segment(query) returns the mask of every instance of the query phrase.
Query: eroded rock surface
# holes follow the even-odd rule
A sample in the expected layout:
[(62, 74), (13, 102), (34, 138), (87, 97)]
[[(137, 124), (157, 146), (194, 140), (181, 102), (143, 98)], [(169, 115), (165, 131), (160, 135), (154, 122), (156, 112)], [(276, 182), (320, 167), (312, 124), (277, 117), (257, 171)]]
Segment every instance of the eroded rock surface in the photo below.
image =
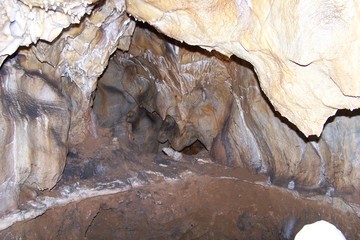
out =
[(359, 75), (359, 46), (360, 28), (357, 20), (360, 14), (360, 4), (353, 1), (335, 1), (330, 4), (323, 1), (313, 1), (305, 0), (292, 2), (254, 1), (243, 0), (221, 1), (204, 1), (200, 2), (183, 1), (127, 0), (127, 11), (137, 18), (148, 22), (167, 35), (178, 40), (184, 41), (191, 45), (197, 45), (209, 50), (216, 50), (229, 56), (233, 54), (250, 62), (255, 68), (262, 89), (269, 98), (275, 109), (297, 126), (306, 135), (320, 135), (325, 121), (340, 108), (354, 109), (360, 106), (359, 94), (360, 90), (357, 79)]
[[(51, 189), (60, 178), (65, 164), (68, 146), (69, 142), (74, 144), (83, 140), (87, 131), (91, 131), (90, 116), (90, 109), (97, 80), (107, 65), (109, 57), (117, 48), (127, 49), (135, 23), (124, 13), (124, 4), (110, 1), (106, 4), (98, 5), (91, 15), (84, 17), (80, 24), (74, 25), (58, 36), (64, 27), (71, 23), (69, 15), (64, 17), (70, 21), (63, 21), (63, 25), (55, 24), (58, 28), (51, 31), (40, 27), (46, 24), (54, 24), (50, 20), (59, 21), (56, 17), (51, 18), (48, 22), (41, 14), (61, 14), (62, 9), (70, 15), (80, 18), (90, 3), (64, 2), (45, 3), (53, 6), (55, 10), (42, 9), (41, 1), (33, 4), (33, 10), (18, 1), (13, 7), (20, 5), (26, 10), (15, 12), (21, 15), (13, 19), (13, 24), (23, 24), (22, 35), (16, 37), (20, 45), (26, 45), (27, 38), (35, 34), (37, 44), (20, 50), (17, 55), (8, 60), (1, 68), (2, 90), (0, 94), (2, 102), (2, 122), (1, 173), (0, 181), (3, 197), (7, 199), (1, 207), (1, 212), (12, 210), (16, 205), (19, 186), (25, 184), (37, 189)], [(44, 34), (50, 32), (55, 35), (48, 38), (41, 36), (45, 41), (37, 41), (38, 37), (30, 25), (35, 24), (34, 28), (39, 28)], [(29, 17), (32, 13), (36, 19), (31, 23), (20, 16)], [(5, 10), (9, 10), (9, 1), (4, 2)], [(8, 39), (3, 46), (15, 43)], [(60, 13), (51, 13), (56, 10)]]
[(0, 20), (1, 26), (0, 41), (1, 45), (0, 52), (0, 67), (6, 57), (12, 54), (21, 46), (28, 46), (33, 43), (36, 43), (40, 39), (51, 42), (60, 35), (64, 28), (68, 27), (71, 23), (79, 23), (81, 18), (86, 14), (89, 14), (94, 6), (93, 4), (98, 0), (80, 1), (54, 0), (55, 1), (32, 0), (24, 0), (20, 1), (14, 0), (6, 0), (0, 2), (0, 11), (1, 15)]
[(100, 122), (107, 123), (110, 119), (113, 124), (120, 120), (136, 105), (145, 109), (150, 113), (156, 112), (164, 120), (157, 132), (159, 142), (169, 142), (174, 149), (179, 151), (192, 144), (197, 140), (203, 143), (207, 149), (211, 148), (213, 139), (218, 135), (227, 118), (232, 100), (230, 85), (227, 81), (230, 77), (220, 59), (201, 53), (189, 50), (182, 46), (170, 43), (158, 37), (154, 32), (140, 28), (135, 31), (129, 53), (132, 55), (117, 54), (113, 57), (113, 61), (104, 75), (99, 81), (99, 98), (95, 98), (94, 109), (98, 116)]
[(109, 3), (98, 6), (93, 12), (91, 16), (86, 17), (81, 23), (70, 28), (54, 41), (50, 43), (41, 40), (37, 45), (18, 53), (23, 56), (21, 63), (24, 68), (48, 76), (48, 78), (54, 79), (62, 85), (63, 90), (70, 99), (72, 110), (72, 116), (70, 136), (71, 141), (76, 142), (82, 142), (86, 130), (86, 123), (89, 118), (89, 109), (92, 103), (93, 91), (95, 90), (98, 78), (106, 67), (110, 56), (118, 47), (125, 50), (129, 47), (130, 37), (135, 26), (134, 22), (128, 18), (124, 11), (124, 6), (120, 4), (116, 4), (110, 1)]
[[(137, 27), (128, 54), (118, 52), (113, 57), (107, 70), (99, 81), (99, 87), (94, 107), (98, 120), (103, 126), (115, 128), (131, 116), (145, 128), (135, 128), (133, 122), (129, 121), (133, 129), (128, 132), (130, 138), (139, 139), (134, 141), (142, 150), (154, 152), (162, 143), (167, 142), (176, 150), (180, 151), (199, 140), (210, 152), (216, 162), (229, 166), (240, 166), (255, 171), (269, 174), (273, 182), (287, 188), (289, 183), (297, 190), (314, 191), (323, 194), (346, 194), (348, 199), (355, 200), (359, 192), (358, 183), (357, 146), (356, 141), (357, 117), (351, 117), (351, 112), (347, 112), (348, 116), (337, 117), (335, 121), (329, 121), (320, 139), (308, 139), (293, 125), (275, 111), (261, 90), (250, 64), (235, 58), (227, 59), (218, 55), (213, 56), (203, 51), (166, 39), (152, 30)], [(139, 105), (143, 114), (135, 114)], [(188, 61), (183, 64), (184, 55)], [(348, 134), (347, 125), (352, 129)], [(122, 135), (118, 133), (114, 133), (118, 138)], [(152, 133), (154, 138), (148, 138)]]

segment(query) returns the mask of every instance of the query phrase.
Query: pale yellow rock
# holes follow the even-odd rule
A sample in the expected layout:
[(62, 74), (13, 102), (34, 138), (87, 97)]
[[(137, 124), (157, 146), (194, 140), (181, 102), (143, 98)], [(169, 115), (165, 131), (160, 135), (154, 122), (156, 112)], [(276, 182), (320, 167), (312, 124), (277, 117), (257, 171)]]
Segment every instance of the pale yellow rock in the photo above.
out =
[(321, 134), (324, 122), (340, 108), (354, 109), (360, 107), (360, 84), (358, 80), (360, 57), (359, 52), (360, 26), (358, 22), (360, 15), (360, 4), (353, 1), (313, 1), (307, 0), (291, 1), (211, 0), (207, 1), (147, 0), (126, 0), (127, 11), (137, 19), (148, 22), (169, 36), (192, 45), (198, 45), (209, 50), (216, 50), (226, 55), (235, 55), (252, 63), (258, 75), (262, 88), (276, 109), (293, 123), (306, 135)]
[(31, 8), (36, 7), (46, 9), (53, 9), (51, 10), (63, 9), (65, 12), (70, 11), (74, 12), (80, 8), (84, 8), (83, 7), (94, 3), (100, 1), (98, 0), (80, 0), (76, 1), (70, 0), (19, 0)]

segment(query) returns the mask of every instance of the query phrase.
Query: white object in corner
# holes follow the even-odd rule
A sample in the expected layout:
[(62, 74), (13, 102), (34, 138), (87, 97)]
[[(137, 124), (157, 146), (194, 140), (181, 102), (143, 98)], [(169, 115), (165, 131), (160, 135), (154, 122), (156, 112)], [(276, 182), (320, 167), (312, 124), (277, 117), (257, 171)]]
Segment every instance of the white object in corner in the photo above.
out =
[(326, 221), (322, 220), (321, 220), (314, 223), (306, 225), (299, 231), (295, 237), (295, 240), (317, 240), (321, 239), (332, 240), (346, 240), (346, 239), (340, 230), (338, 229), (332, 224)]
[(178, 161), (180, 161), (182, 159), (182, 155), (181, 153), (176, 151), (171, 148), (163, 148), (162, 150), (167, 156), (168, 154), (168, 156), (173, 158), (173, 160)]

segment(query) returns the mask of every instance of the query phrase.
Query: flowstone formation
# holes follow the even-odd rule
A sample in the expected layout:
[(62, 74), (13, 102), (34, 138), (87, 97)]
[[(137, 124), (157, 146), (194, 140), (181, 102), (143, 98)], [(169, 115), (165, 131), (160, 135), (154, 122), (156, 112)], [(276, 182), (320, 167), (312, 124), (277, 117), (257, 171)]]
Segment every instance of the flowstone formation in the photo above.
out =
[[(105, 1), (22, 1), (9, 0), (0, 2), (2, 27), (0, 57), (0, 138), (0, 201), (0, 217), (17, 209), (25, 194), (34, 199), (45, 190), (54, 188), (64, 173), (66, 181), (77, 172), (83, 179), (98, 175), (105, 177), (111, 167), (94, 162), (103, 156), (86, 156), (86, 170), (74, 170), (69, 164), (71, 159), (83, 160), (74, 149), (85, 148), (91, 138), (98, 143), (105, 136), (113, 149), (106, 149), (111, 159), (118, 155), (124, 165), (119, 174), (133, 174), (127, 162), (130, 157), (139, 161), (140, 156), (152, 156), (165, 170), (163, 148), (177, 156), (203, 154), (210, 158), (212, 162), (230, 167), (240, 167), (269, 177), (268, 184), (273, 184), (312, 195), (343, 198), (353, 209), (358, 209), (360, 190), (359, 111), (339, 110), (335, 117), (327, 118), (340, 109), (353, 109), (360, 106), (357, 76), (359, 27), (355, 21), (359, 16), (359, 4), (351, 1), (316, 2), (306, 0), (291, 2), (218, 1), (153, 1), (149, 0)], [(122, 144), (132, 151), (120, 151)]]
[[(36, 44), (20, 50), (1, 67), (1, 100), (2, 117), (0, 123), (2, 131), (1, 154), (2, 158), (1, 179), (2, 198), (4, 200), (0, 210), (1, 214), (10, 211), (16, 205), (19, 186), (25, 184), (40, 190), (52, 188), (60, 178), (65, 164), (69, 141), (73, 143), (82, 142), (89, 125), (91, 102), (98, 78), (106, 67), (110, 55), (118, 48), (127, 49), (135, 23), (126, 15), (123, 3), (109, 2), (98, 6), (91, 15), (83, 16), (88, 11), (96, 5), (87, 6), (92, 2), (85, 3), (69, 2), (54, 2), (45, 4), (15, 1), (5, 1), (3, 10), (7, 13), (2, 15), (3, 27), (2, 47), (6, 46), (1, 54), (5, 57), (11, 53), (20, 45), (28, 45), (31, 38)], [(23, 26), (15, 32), (10, 31), (15, 24)], [(82, 22), (64, 30), (70, 23), (79, 22), (82, 17)], [(46, 29), (51, 24), (55, 26), (50, 30)], [(35, 33), (32, 28), (39, 29)], [(19, 11), (13, 11), (16, 6)], [(61, 21), (61, 26), (56, 22)]]
[[(274, 183), (287, 187), (290, 182), (294, 182), (297, 189), (302, 190), (333, 194), (333, 189), (346, 195), (357, 196), (359, 187), (358, 182), (357, 146), (357, 116), (339, 116), (328, 123), (320, 139), (309, 140), (296, 129), (292, 124), (275, 112), (260, 89), (255, 75), (250, 64), (235, 58), (227, 59), (220, 55), (212, 55), (203, 50), (175, 42), (158, 34), (152, 28), (136, 27), (128, 53), (117, 51), (110, 61), (107, 69), (99, 80), (97, 93), (94, 102), (94, 113), (99, 124), (112, 129), (114, 136), (121, 138), (121, 122), (127, 121), (130, 126), (129, 137), (142, 151), (155, 153), (165, 146), (161, 143), (166, 143), (178, 152), (199, 140), (210, 153), (214, 161), (229, 166), (240, 166), (254, 171), (268, 174)], [(352, 134), (346, 129), (351, 129)]]
[(183, 41), (191, 45), (197, 45), (209, 50), (216, 50), (228, 56), (235, 55), (250, 62), (254, 66), (262, 89), (268, 97), (275, 108), (279, 112), (293, 123), (307, 136), (315, 134), (319, 136), (327, 119), (336, 113), (337, 109), (354, 109), (360, 107), (360, 86), (357, 80), (360, 72), (358, 65), (360, 61), (358, 52), (360, 48), (360, 27), (357, 21), (360, 15), (360, 3), (352, 1), (312, 1), (308, 0), (285, 2), (240, 0), (224, 1), (204, 1), (198, 2), (188, 1), (126, 0), (127, 11), (138, 19), (148, 22), (167, 35), (178, 40)]
[(0, 17), (1, 27), (0, 40), (1, 44), (0, 53), (0, 66), (6, 58), (6, 57), (12, 54), (21, 46), (28, 46), (33, 43), (37, 43), (39, 39), (51, 42), (66, 28), (71, 24), (75, 23), (79, 23), (81, 18), (86, 14), (90, 14), (94, 6), (91, 4), (98, 0), (80, 1), (65, 1), (61, 0), (53, 1), (21, 0), (23, 1), (11, 0), (7, 0), (0, 3), (1, 19)]

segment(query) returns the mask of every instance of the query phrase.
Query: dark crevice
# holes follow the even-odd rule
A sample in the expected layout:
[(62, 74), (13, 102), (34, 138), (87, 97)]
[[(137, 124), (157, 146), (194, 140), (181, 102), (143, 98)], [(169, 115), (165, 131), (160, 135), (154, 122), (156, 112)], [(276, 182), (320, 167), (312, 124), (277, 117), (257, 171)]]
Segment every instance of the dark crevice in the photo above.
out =
[(198, 140), (195, 141), (195, 142), (181, 150), (180, 152), (187, 155), (195, 155), (199, 153), (204, 150), (206, 150), (206, 147)]
[(288, 58), (289, 61), (301, 67), (307, 67), (313, 63), (315, 62), (313, 60), (312, 62), (305, 64), (301, 64), (293, 60), (289, 59)]
[(85, 231), (84, 237), (87, 237), (87, 235), (89, 231), (93, 225), (95, 221), (95, 220), (99, 214), (100, 212), (100, 208), (92, 218)]

